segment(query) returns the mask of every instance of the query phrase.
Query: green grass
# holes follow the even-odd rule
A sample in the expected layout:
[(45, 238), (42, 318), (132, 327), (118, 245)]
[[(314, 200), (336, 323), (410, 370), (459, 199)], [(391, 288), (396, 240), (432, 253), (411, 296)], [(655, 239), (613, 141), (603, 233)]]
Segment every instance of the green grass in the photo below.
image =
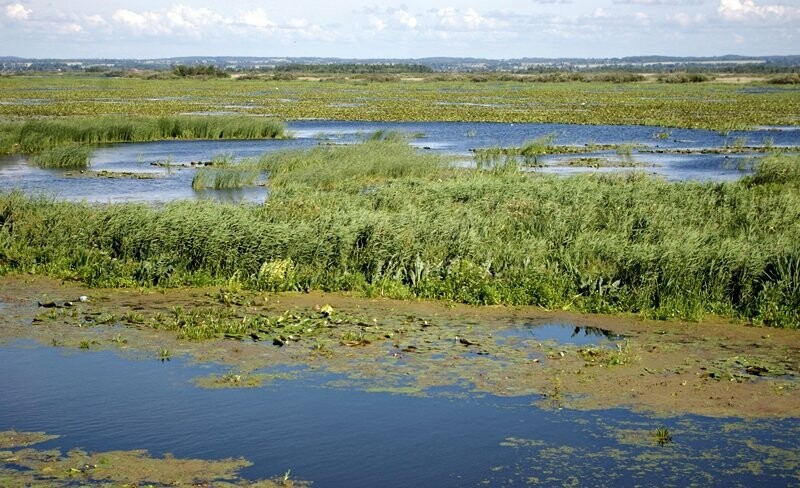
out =
[(198, 168), (193, 178), (192, 184), (192, 188), (196, 190), (211, 189), (236, 189), (257, 185), (263, 173), (263, 171), (255, 160), (245, 160), (237, 162), (233, 161), (231, 157), (227, 156), (217, 156), (212, 161), (212, 165)]
[(71, 169), (85, 169), (89, 166), (92, 150), (88, 145), (72, 143), (67, 145), (50, 148), (37, 155), (34, 160), (37, 165), (42, 168)]
[(0, 144), (0, 153), (22, 152), (27, 153), (37, 153), (61, 146), (76, 143), (85, 145), (90, 144), (121, 142), (135, 142), (174, 139), (253, 139), (282, 137), (284, 133), (284, 125), (280, 122), (269, 118), (238, 116), (174, 116), (148, 117), (110, 116), (94, 117), (46, 118), (0, 124)]
[[(581, 80), (592, 75), (577, 73), (527, 74), (526, 83), (497, 76), (476, 75), (485, 80), (479, 83), (436, 74), (419, 81), (400, 81), (385, 83), (322, 76), (320, 80), (273, 80), (195, 79), (149, 80), (130, 78), (110, 79), (103, 76), (17, 76), (0, 78), (0, 92), (9, 103), (0, 105), (0, 119), (54, 117), (58, 118), (118, 116), (125, 120), (138, 116), (175, 116), (184, 113), (237, 111), (244, 115), (263, 115), (288, 120), (311, 118), (341, 120), (501, 122), (544, 122), (590, 124), (624, 124), (732, 130), (764, 125), (799, 125), (795, 114), (800, 113), (800, 99), (792, 89), (766, 83), (748, 84), (743, 88), (771, 86), (769, 91), (743, 90), (741, 85), (710, 81), (703, 83), (668, 83), (652, 82), (614, 83), (615, 79), (586, 83)], [(538, 77), (564, 79), (564, 83), (540, 83)]]
[(629, 175), (585, 175), (563, 178), (549, 175), (452, 169), (444, 160), (396, 142), (379, 141), (341, 147), (322, 146), (309, 150), (270, 155), (259, 161), (270, 173), (271, 194), (263, 205), (234, 205), (187, 201), (156, 207), (131, 204), (101, 206), (39, 199), (13, 192), (0, 194), (0, 272), (31, 272), (81, 280), (93, 286), (170, 286), (221, 284), (273, 290), (354, 290), (370, 295), (434, 298), (476, 304), (525, 304), (601, 313), (631, 312), (658, 319), (700, 319), (707, 314), (718, 314), (781, 327), (800, 328), (800, 199), (797, 155), (771, 155), (758, 165), (754, 177), (727, 183), (668, 182), (636, 173)]
[(392, 133), (380, 133), (360, 144), (348, 146), (325, 146), (303, 151), (286, 151), (267, 154), (257, 164), (269, 173), (270, 182), (273, 188), (284, 188), (289, 190), (297, 188), (319, 190), (344, 190), (350, 192), (368, 191), (372, 187), (394, 180), (405, 179), (428, 178), (439, 173), (444, 166), (443, 160), (437, 156), (421, 154)]

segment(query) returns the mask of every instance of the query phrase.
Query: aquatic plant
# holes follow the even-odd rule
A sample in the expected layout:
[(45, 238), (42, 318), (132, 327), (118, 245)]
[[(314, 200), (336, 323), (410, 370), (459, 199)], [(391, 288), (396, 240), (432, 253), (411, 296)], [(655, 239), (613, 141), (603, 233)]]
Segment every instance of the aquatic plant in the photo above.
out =
[(112, 142), (134, 142), (173, 139), (256, 139), (281, 137), (284, 133), (284, 125), (276, 120), (264, 117), (230, 116), (170, 116), (154, 117), (105, 115), (98, 117), (42, 118), (16, 122), (7, 122), (0, 127), (5, 135), (2, 140), (6, 147), (0, 147), (0, 152), (8, 153), (16, 150), (25, 153), (38, 153), (61, 146), (74, 144), (87, 145)]
[(204, 166), (197, 169), (192, 181), (192, 188), (196, 190), (201, 190), (210, 188), (217, 189), (234, 189), (257, 185), (262, 175), (263, 171), (255, 161), (251, 160), (245, 160), (238, 162), (234, 161), (231, 156), (222, 155), (213, 157), (210, 166)]
[(89, 146), (82, 144), (68, 144), (68, 145), (51, 148), (35, 156), (34, 161), (36, 165), (42, 168), (65, 169), (85, 169), (89, 166), (92, 150)]
[[(796, 114), (800, 112), (800, 101), (792, 90), (768, 90), (752, 93), (735, 84), (697, 83), (636, 83), (582, 82), (590, 74), (561, 72), (525, 75), (502, 80), (499, 75), (486, 76), (492, 83), (472, 83), (454, 75), (436, 74), (419, 81), (400, 81), (389, 83), (365, 83), (361, 80), (330, 78), (320, 91), (320, 82), (300, 79), (290, 81), (193, 79), (146, 80), (131, 78), (116, 79), (111, 85), (105, 77), (37, 76), (0, 77), (0, 87), (8, 104), (0, 105), (0, 117), (15, 118), (57, 117), (68, 121), (74, 117), (101, 119), (106, 115), (118, 115), (123, 121), (138, 116), (158, 117), (200, 112), (209, 113), (236, 111), (248, 115), (267, 115), (287, 120), (306, 118), (346, 120), (431, 120), (477, 122), (541, 122), (649, 125), (663, 127), (694, 127), (713, 129), (740, 129), (760, 125), (797, 125)], [(0, 152), (12, 152), (20, 122), (0, 125)], [(562, 83), (541, 83), (551, 78), (566, 81)], [(252, 122), (263, 117), (244, 117)], [(610, 89), (597, 89), (607, 83)]]
[(658, 445), (663, 446), (672, 442), (672, 436), (669, 430), (665, 427), (660, 427), (656, 429), (651, 433), (653, 438)]

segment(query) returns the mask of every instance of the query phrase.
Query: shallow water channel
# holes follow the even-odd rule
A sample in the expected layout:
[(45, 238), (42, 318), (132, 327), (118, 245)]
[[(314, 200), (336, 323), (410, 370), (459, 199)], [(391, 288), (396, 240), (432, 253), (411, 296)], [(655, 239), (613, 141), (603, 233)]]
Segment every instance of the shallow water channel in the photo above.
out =
[[(202, 389), (191, 379), (224, 370), (215, 364), (194, 364), (181, 358), (164, 361), (123, 358), (113, 351), (79, 351), (38, 345), (28, 340), (0, 346), (0, 392), (0, 430), (44, 431), (61, 437), (36, 446), (41, 449), (102, 451), (148, 449), (155, 457), (170, 453), (179, 458), (217, 459), (243, 456), (255, 464), (239, 472), (244, 479), (268, 478), (290, 471), (293, 479), (311, 481), (319, 487), (370, 486), (518, 486), (527, 484), (593, 486), (787, 486), (798, 483), (800, 419), (750, 420), (693, 416), (651, 417), (622, 409), (586, 411), (535, 407), (538, 397), (501, 397), (447, 389), (416, 396), (369, 392), (334, 386), (338, 377), (318, 370), (306, 370), (292, 380), (280, 380), (254, 389)], [(669, 429), (673, 441), (662, 444), (655, 442), (650, 432), (661, 427)], [(578, 337), (597, 337), (592, 343), (607, 344), (608, 340), (582, 329)], [(575, 329), (554, 323), (549, 330)]]
[[(591, 153), (550, 155), (539, 160), (545, 166), (534, 170), (556, 173), (640, 171), (674, 180), (724, 181), (737, 179), (748, 173), (752, 163), (761, 154), (752, 152), (708, 153), (703, 151), (740, 146), (756, 148), (768, 145), (776, 148), (800, 146), (800, 128), (766, 128), (723, 134), (709, 130), (666, 129), (644, 126), (596, 126), (557, 124), (522, 124), (435, 122), (416, 123), (396, 122), (347, 122), (311, 120), (289, 122), (287, 126), (292, 138), (279, 140), (223, 141), (169, 141), (105, 145), (95, 148), (91, 163), (92, 177), (72, 171), (38, 169), (20, 155), (0, 157), (0, 189), (19, 188), (28, 193), (42, 193), (69, 200), (100, 202), (140, 201), (161, 202), (182, 199), (210, 199), (234, 202), (245, 201), (263, 201), (268, 192), (264, 187), (220, 191), (214, 190), (196, 191), (190, 186), (195, 171), (190, 162), (207, 162), (219, 155), (229, 155), (236, 159), (259, 156), (267, 152), (293, 148), (309, 148), (319, 144), (351, 143), (378, 130), (397, 131), (413, 136), (411, 144), (421, 149), (463, 158), (463, 163), (469, 165), (475, 149), (498, 147), (518, 147), (537, 138), (554, 136), (553, 143), (560, 146), (611, 145), (633, 145), (631, 160), (621, 167), (613, 164), (622, 157), (613, 150), (601, 150)], [(569, 163), (580, 158), (588, 158), (612, 163), (608, 167), (592, 168)]]

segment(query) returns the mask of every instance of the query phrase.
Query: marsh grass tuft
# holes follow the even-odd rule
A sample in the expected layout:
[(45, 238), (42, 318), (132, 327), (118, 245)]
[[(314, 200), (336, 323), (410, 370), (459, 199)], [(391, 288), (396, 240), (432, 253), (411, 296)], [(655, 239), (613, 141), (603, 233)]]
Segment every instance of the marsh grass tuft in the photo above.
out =
[(192, 188), (196, 190), (211, 189), (237, 189), (257, 185), (264, 171), (261, 168), (256, 161), (248, 159), (238, 162), (234, 161), (232, 156), (224, 155), (213, 157), (211, 166), (205, 166), (197, 169), (192, 182)]
[(651, 435), (655, 441), (659, 446), (664, 446), (672, 442), (672, 435), (669, 430), (665, 427), (659, 427), (652, 432)]
[(50, 148), (35, 156), (34, 161), (36, 165), (42, 168), (61, 169), (85, 169), (89, 166), (92, 150), (89, 146), (82, 144), (72, 143), (67, 145)]

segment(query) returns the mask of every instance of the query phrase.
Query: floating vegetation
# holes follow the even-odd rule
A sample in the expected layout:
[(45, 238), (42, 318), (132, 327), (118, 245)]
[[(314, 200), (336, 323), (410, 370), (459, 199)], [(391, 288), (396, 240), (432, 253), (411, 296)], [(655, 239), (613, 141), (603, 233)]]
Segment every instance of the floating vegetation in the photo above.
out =
[[(517, 460), (494, 473), (484, 483), (488, 485), (501, 484), (512, 479), (522, 479), (533, 485), (567, 484), (577, 486), (645, 486), (654, 484), (676, 486), (699, 485), (728, 486), (740, 484), (749, 485), (793, 485), (800, 481), (800, 459), (790, 433), (773, 439), (768, 436), (758, 437), (756, 425), (735, 420), (713, 428), (690, 419), (678, 419), (674, 426), (648, 427), (649, 420), (614, 422), (603, 417), (606, 413), (599, 413), (597, 423), (606, 425), (605, 432), (598, 432), (590, 427), (573, 429), (566, 425), (561, 428), (570, 430), (570, 434), (554, 438), (506, 438), (499, 445), (514, 452)], [(599, 439), (601, 443), (582, 444), (568, 439)], [(680, 443), (673, 444), (673, 430), (680, 433)], [(789, 432), (797, 432), (797, 422), (788, 425)]]
[(0, 432), (0, 448), (4, 449), (25, 447), (49, 441), (58, 438), (58, 435), (48, 435), (43, 432), (30, 432), (12, 430)]
[[(162, 117), (191, 112), (238, 111), (290, 120), (308, 118), (342, 120), (430, 120), (474, 122), (545, 122), (591, 124), (645, 125), (729, 130), (764, 125), (797, 125), (796, 114), (800, 112), (800, 102), (794, 91), (780, 90), (752, 94), (744, 93), (739, 85), (720, 83), (618, 83), (638, 75), (629, 73), (586, 84), (591, 74), (558, 72), (515, 76), (503, 75), (473, 75), (492, 83), (477, 83), (454, 76), (436, 74), (419, 81), (400, 80), (390, 83), (367, 83), (362, 80), (330, 77), (321, 90), (319, 78), (296, 80), (294, 74), (288, 73), (289, 80), (240, 79), (174, 80), (119, 78), (111, 87), (104, 76), (17, 76), (0, 78), (4, 96), (21, 102), (0, 106), (0, 115), (12, 117), (59, 117), (119, 115), (132, 120), (131, 114)], [(0, 143), (10, 149), (4, 138), (0, 135)], [(358, 104), (342, 108), (336, 104)], [(787, 74), (780, 79), (795, 80)], [(282, 101), (290, 98), (297, 101), (288, 103)]]
[(231, 371), (221, 375), (214, 374), (195, 379), (194, 383), (203, 388), (221, 389), (228, 388), (255, 388), (274, 383), (277, 381), (287, 381), (296, 379), (297, 374), (292, 372), (278, 373), (251, 373)]
[[(65, 454), (57, 449), (43, 451), (27, 448), (4, 453), (4, 464), (0, 466), (0, 480), (13, 486), (63, 486), (78, 483), (82, 486), (148, 486), (154, 488), (204, 486), (229, 486), (266, 488), (285, 486), (309, 486), (306, 482), (289, 478), (290, 471), (271, 479), (250, 481), (241, 478), (237, 472), (253, 464), (243, 458), (215, 460), (183, 459), (167, 455), (162, 458), (152, 457), (146, 450), (116, 451), (90, 453), (74, 448)], [(56, 438), (42, 433), (22, 433), (14, 431), (0, 432), (0, 447), (7, 449), (22, 447)]]
[(625, 365), (638, 361), (641, 358), (629, 340), (625, 340), (621, 343), (615, 343), (613, 349), (594, 347), (590, 347), (579, 349), (578, 352), (583, 359), (588, 363), (608, 366)]

